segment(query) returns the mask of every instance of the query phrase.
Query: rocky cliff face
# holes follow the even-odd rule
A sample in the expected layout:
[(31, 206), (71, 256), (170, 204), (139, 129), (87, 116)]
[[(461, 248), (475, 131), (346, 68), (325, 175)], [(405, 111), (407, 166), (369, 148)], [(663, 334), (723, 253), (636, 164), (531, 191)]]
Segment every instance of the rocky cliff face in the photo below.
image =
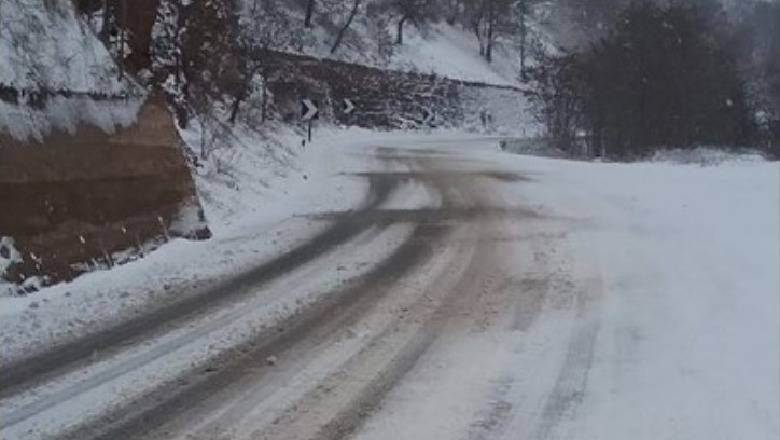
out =
[(136, 123), (110, 134), (92, 126), (81, 124), (73, 132), (53, 131), (38, 141), (20, 141), (0, 134), (0, 236), (12, 237), (18, 256), (5, 275), (7, 279), (20, 283), (34, 275), (50, 281), (68, 280), (97, 266), (109, 266), (130, 258), (171, 237), (205, 238), (209, 235), (188, 166), (183, 156), (176, 127), (162, 99), (149, 99), (140, 109)]

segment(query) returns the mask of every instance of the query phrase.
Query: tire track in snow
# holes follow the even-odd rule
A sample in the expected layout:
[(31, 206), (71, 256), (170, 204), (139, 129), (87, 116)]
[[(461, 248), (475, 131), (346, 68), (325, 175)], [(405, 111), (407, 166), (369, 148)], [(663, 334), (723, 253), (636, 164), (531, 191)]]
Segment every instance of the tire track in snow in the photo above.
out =
[[(322, 296), (323, 300), (284, 325), (282, 333), (273, 328), (254, 341), (256, 345), (226, 353), (222, 360), (211, 363), (217, 371), (204, 376), (200, 371), (191, 371), (159, 388), (153, 393), (120, 409), (112, 414), (103, 415), (95, 424), (79, 428), (57, 438), (79, 440), (104, 440), (146, 438), (153, 434), (155, 428), (163, 425), (169, 420), (188, 412), (193, 404), (227, 387), (249, 371), (259, 379), (258, 375), (249, 367), (264, 363), (266, 358), (272, 355), (281, 357), (294, 346), (318, 334), (327, 335), (351, 320), (355, 320), (379, 299), (371, 287), (385, 283), (390, 283), (431, 256), (426, 243), (430, 240), (438, 240), (444, 237), (446, 229), (421, 224), (392, 255), (369, 272), (359, 278), (351, 288)], [(379, 289), (379, 295), (388, 293), (390, 289)], [(247, 353), (240, 353), (248, 348)]]
[[(438, 211), (410, 209), (402, 216), (403, 210), (388, 210), (388, 217), (383, 223), (409, 222), (415, 225), (413, 233), (391, 256), (358, 280), (354, 286), (347, 290), (324, 295), (322, 303), (317, 304), (285, 326), (285, 330), (282, 335), (266, 334), (258, 338), (258, 344), (245, 355), (227, 354), (217, 372), (204, 376), (194, 372), (177, 381), (173, 381), (142, 400), (97, 421), (92, 425), (75, 430), (60, 438), (71, 439), (108, 439), (166, 437), (164, 426), (179, 417), (186, 417), (200, 401), (213, 398), (224, 390), (235, 390), (242, 380), (263, 381), (264, 370), (256, 368), (270, 354), (285, 359), (289, 352), (302, 345), (311, 346), (318, 340), (325, 341), (336, 331), (361, 318), (392, 290), (392, 286), (398, 279), (433, 257), (434, 244), (441, 242), (452, 232), (454, 218), (446, 209), (461, 203), (472, 204), (476, 202), (461, 189), (453, 187), (450, 180), (441, 180), (434, 184), (436, 191), (442, 193), (443, 209)], [(434, 321), (426, 319), (421, 330), (395, 350), (384, 353), (368, 347), (351, 363), (359, 365), (363, 362), (379, 362), (377, 370), (363, 371), (371, 377), (348, 397), (350, 403), (323, 425), (314, 424), (304, 415), (304, 425), (308, 424), (308, 428), (319, 427), (315, 435), (321, 438), (340, 438), (354, 431), (393, 386), (414, 364), (438, 332), (430, 330)], [(371, 224), (381, 223), (382, 210), (365, 213), (372, 218)], [(398, 176), (376, 175), (372, 178), (404, 179)], [(380, 338), (375, 340), (377, 344), (383, 344)], [(470, 220), (469, 216), (460, 220)]]
[(31, 386), (52, 377), (76, 370), (96, 360), (109, 357), (125, 346), (149, 339), (224, 304), (239, 300), (264, 284), (318, 258), (373, 226), (365, 222), (355, 221), (362, 215), (375, 209), (388, 199), (397, 186), (398, 180), (377, 174), (369, 177), (370, 187), (360, 210), (346, 213), (325, 230), (298, 247), (245, 273), (181, 301), (167, 305), (152, 312), (124, 322), (112, 328), (101, 331), (30, 357), (12, 361), (0, 368), (0, 383), (4, 384), (0, 392), (0, 399), (10, 397)]
[(601, 272), (600, 258), (594, 262), (585, 266), (596, 266), (587, 272), (591, 276), (582, 280), (583, 286), (577, 293), (575, 299), (575, 318), (571, 331), (565, 359), (552, 389), (545, 402), (539, 422), (531, 438), (535, 440), (547, 440), (565, 418), (573, 418), (577, 409), (583, 402), (585, 395), (589, 373), (593, 360), (596, 341), (601, 325), (599, 313), (599, 298), (602, 294), (604, 289)]

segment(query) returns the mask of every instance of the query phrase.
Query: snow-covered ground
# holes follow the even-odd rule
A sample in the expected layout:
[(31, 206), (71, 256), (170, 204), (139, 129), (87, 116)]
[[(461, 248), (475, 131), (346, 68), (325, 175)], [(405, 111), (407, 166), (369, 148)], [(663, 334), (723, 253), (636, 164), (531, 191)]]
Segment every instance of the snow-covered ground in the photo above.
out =
[[(661, 163), (623, 164), (584, 163), (495, 153), (492, 146), (450, 144), (475, 160), (496, 164), (529, 177), (530, 182), (506, 184), (512, 203), (535, 207), (568, 224), (554, 237), (560, 245), (548, 250), (559, 268), (575, 277), (551, 289), (581, 292), (574, 309), (549, 299), (543, 307), (548, 311), (524, 332), (515, 329), (454, 337), (435, 346), (392, 392), (358, 437), (370, 439), (411, 438), (450, 439), (469, 431), (470, 438), (597, 439), (774, 439), (780, 435), (780, 266), (780, 170), (777, 163), (737, 160), (710, 167)], [(532, 277), (541, 270), (518, 261), (514, 272)]]
[(580, 406), (555, 431), (560, 438), (637, 439), (677, 438), (681, 439), (776, 438), (780, 435), (780, 386), (777, 373), (780, 369), (780, 176), (778, 163), (729, 163), (709, 168), (661, 164), (605, 165), (519, 159), (519, 165), (546, 178), (529, 188), (530, 197), (569, 215), (585, 217), (593, 226), (583, 239), (592, 243), (578, 258), (601, 258), (605, 284), (599, 317), (601, 325)]
[(675, 164), (682, 164), (706, 166), (719, 165), (726, 163), (743, 162), (764, 162), (764, 156), (761, 152), (754, 150), (732, 152), (724, 151), (721, 149), (699, 147), (692, 149), (681, 149), (663, 150), (655, 152), (649, 159), (652, 162), (657, 162)]
[[(132, 81), (121, 75), (111, 56), (87, 24), (78, 18), (70, 2), (38, 0), (13, 0), (0, 3), (0, 86), (16, 90), (16, 103), (0, 99), (0, 132), (24, 141), (33, 138), (38, 140), (54, 128), (72, 132), (79, 123), (93, 124), (108, 132), (112, 132), (116, 126), (127, 126), (134, 122), (141, 103), (142, 90)], [(135, 96), (126, 101), (122, 99), (106, 100), (108, 96), (121, 97), (128, 95)], [(43, 101), (32, 104), (35, 94), (41, 94)], [(55, 95), (62, 92), (68, 93), (66, 97)], [(101, 100), (94, 100), (96, 95), (102, 96)]]
[(478, 52), (478, 43), (475, 36), (462, 29), (444, 24), (433, 25), (424, 35), (412, 25), (408, 27), (404, 44), (397, 47), (388, 67), (403, 70), (414, 70), (427, 73), (434, 72), (439, 75), (454, 79), (500, 85), (517, 85), (520, 66), (518, 53), (513, 47), (499, 44), (495, 49), (494, 62), (488, 63)]
[[(519, 85), (520, 58), (517, 42), (503, 38), (495, 43), (492, 63), (479, 55), (479, 42), (472, 30), (456, 25), (450, 25), (444, 22), (427, 24), (421, 29), (409, 23), (404, 27), (404, 42), (400, 45), (394, 44), (397, 31), (394, 23), (387, 23), (387, 35), (390, 39), (386, 54), (380, 57), (373, 22), (376, 18), (359, 15), (349, 30), (340, 49), (333, 55), (330, 50), (335, 35), (318, 26), (306, 36), (302, 52), (311, 56), (334, 59), (381, 68), (437, 74), (451, 79), (501, 85)], [(530, 34), (545, 41), (549, 38), (535, 22), (530, 24)], [(289, 11), (295, 17), (300, 11)]]
[[(88, 334), (181, 298), (225, 278), (241, 273), (263, 261), (289, 250), (324, 229), (325, 223), (311, 219), (314, 213), (354, 209), (362, 202), (368, 188), (365, 180), (349, 175), (382, 166), (370, 156), (359, 154), (362, 146), (376, 146), (397, 139), (419, 139), (419, 134), (380, 133), (362, 129), (343, 130), (332, 128), (319, 129), (313, 142), (303, 148), (301, 133), (283, 125), (263, 134), (245, 128), (237, 130), (227, 147), (214, 149), (209, 160), (195, 171), (195, 181), (214, 238), (206, 241), (175, 239), (138, 260), (117, 266), (109, 271), (97, 271), (83, 275), (71, 282), (50, 286), (25, 297), (0, 289), (0, 332), (3, 336), (0, 357), (6, 362), (21, 354), (26, 354)], [(412, 206), (432, 201), (431, 196), (407, 189), (388, 202), (394, 205)], [(197, 128), (181, 133), (192, 149), (198, 147), (199, 135)], [(451, 133), (443, 133), (438, 138), (459, 137)]]
[(71, 3), (40, 0), (14, 0), (3, 2), (0, 7), (0, 84), (21, 89), (37, 90), (42, 87), (52, 91), (65, 90), (80, 93), (120, 94), (127, 91), (127, 84), (119, 79), (119, 72), (109, 53), (87, 25), (77, 17)]
[[(0, 298), (3, 360), (94, 331), (243, 270), (295, 246), (326, 226), (308, 214), (353, 208), (361, 202), (368, 184), (350, 173), (376, 169), (405, 171), (403, 162), (379, 163), (374, 153), (378, 147), (409, 148), (412, 156), (430, 157), (432, 177), (450, 167), (464, 172), (501, 170), (523, 178), (491, 180), (491, 198), (506, 205), (536, 212), (540, 217), (504, 223), (493, 238), (480, 228), (465, 228), (445, 246), (453, 259), (475, 239), (476, 257), (460, 256), (481, 270), (470, 275), (441, 258), (433, 260), (469, 294), (473, 283), (491, 301), (462, 312), (396, 383), (358, 433), (359, 438), (449, 438), (468, 435), (474, 438), (595, 439), (775, 439), (780, 433), (780, 273), (780, 170), (777, 163), (723, 159), (718, 167), (663, 163), (616, 164), (576, 162), (500, 153), (495, 139), (444, 132), (432, 135), (327, 129), (317, 130), (314, 142), (302, 149), (298, 133), (281, 128), (272, 135), (279, 146), (271, 156), (257, 135), (245, 134), (233, 150), (213, 154), (225, 163), (205, 167), (196, 179), (216, 234), (212, 240), (197, 243), (176, 240), (141, 260), (45, 289), (26, 298)], [(80, 411), (113, 404), (144, 391), (133, 384), (143, 377), (147, 384), (169, 378), (188, 365), (208, 365), (214, 353), (250, 338), (258, 328), (271, 328), (351, 277), (364, 273), (408, 236), (410, 227), (402, 222), (379, 233), (367, 230), (313, 265), (284, 276), (246, 298), (149, 343), (133, 347), (5, 403), (14, 422), (13, 438), (35, 438), (79, 418)], [(328, 370), (365, 351), (361, 345), (383, 333), (365, 327), (365, 335), (311, 352), (324, 363), (322, 369), (279, 372), (294, 389), (278, 391), (279, 399), (261, 402), (276, 414), (328, 375)], [(408, 181), (382, 205), (390, 210), (440, 206), (441, 200), (416, 181)], [(403, 295), (387, 297), (391, 303), (434, 280), (425, 267), (414, 275), (421, 284), (400, 283)], [(473, 331), (458, 320), (479, 314), (482, 306), (490, 318)], [(397, 305), (366, 315), (366, 320), (396, 318)], [(507, 326), (489, 320), (507, 315), (513, 323)], [(81, 383), (80, 374), (89, 376), (105, 382)], [(492, 249), (514, 249), (496, 259)], [(59, 400), (76, 392), (79, 400)]]

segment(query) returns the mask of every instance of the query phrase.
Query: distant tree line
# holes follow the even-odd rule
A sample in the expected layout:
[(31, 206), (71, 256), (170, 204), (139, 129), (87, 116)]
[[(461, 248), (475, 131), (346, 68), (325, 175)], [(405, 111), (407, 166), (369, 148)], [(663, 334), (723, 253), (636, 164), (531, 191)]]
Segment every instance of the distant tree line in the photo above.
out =
[[(329, 37), (330, 54), (367, 51), (378, 59), (390, 58), (398, 45), (408, 44), (407, 32), (411, 25), (423, 33), (440, 20), (467, 30), (475, 36), (475, 51), (491, 63), (502, 45), (511, 45), (519, 51), (519, 79), (529, 83), (542, 120), (557, 146), (572, 151), (585, 149), (587, 154), (629, 158), (649, 153), (655, 149), (701, 145), (727, 146), (758, 145), (777, 152), (780, 106), (779, 4), (744, 0), (738, 14), (727, 17), (719, 0), (638, 1), (624, 0), (358, 0), (133, 0), (129, 9), (125, 0), (73, 0), (121, 65), (167, 93), (183, 125), (194, 115), (211, 116), (216, 103), (225, 122), (234, 123), (250, 100), (257, 105), (259, 95), (261, 122), (269, 116), (266, 107), (268, 81), (289, 73), (276, 71), (268, 60), (274, 51), (299, 53), (316, 41), (314, 27)], [(530, 30), (541, 23), (554, 33), (571, 29), (572, 38), (556, 42), (557, 50), (543, 49)], [(131, 52), (147, 52), (148, 65), (125, 62), (145, 58), (126, 51), (128, 46)], [(137, 13), (138, 8), (153, 11), (149, 20)], [(357, 33), (358, 22), (366, 32)]]
[[(573, 153), (627, 159), (640, 157), (658, 149), (703, 146), (730, 147), (759, 146), (774, 154), (778, 153), (778, 99), (751, 99), (748, 75), (741, 56), (754, 53), (752, 48), (737, 44), (735, 37), (739, 30), (716, 2), (677, 3), (664, 6), (648, 1), (634, 2), (615, 19), (602, 36), (579, 50), (545, 58), (532, 72), (535, 87), (531, 93), (538, 105), (539, 115), (556, 147)], [(773, 66), (767, 65), (761, 88), (778, 98), (776, 61)], [(773, 42), (775, 48), (780, 37), (776, 27)], [(775, 20), (780, 21), (775, 7)]]

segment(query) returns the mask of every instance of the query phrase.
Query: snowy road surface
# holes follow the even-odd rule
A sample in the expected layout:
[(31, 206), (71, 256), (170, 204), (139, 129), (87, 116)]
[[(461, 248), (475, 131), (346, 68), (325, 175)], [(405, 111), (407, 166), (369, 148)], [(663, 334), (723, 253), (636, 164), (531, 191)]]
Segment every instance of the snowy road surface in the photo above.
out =
[[(94, 331), (69, 337), (50, 322), (70, 323), (77, 315), (34, 326), (35, 319), (56, 314), (47, 301), (31, 310), (3, 312), (4, 348), (0, 402), (3, 439), (535, 439), (772, 439), (780, 436), (780, 297), (779, 176), (777, 163), (728, 164), (708, 168), (663, 164), (589, 164), (509, 155), (497, 151), (495, 141), (390, 138), (335, 147), (327, 153), (348, 167), (330, 171), (330, 178), (353, 182), (345, 195), (363, 192), (353, 203), (332, 203), (331, 209), (301, 210), (273, 227), (304, 230), (305, 236), (271, 247), (268, 225), (245, 225), (241, 234), (206, 243), (211, 252), (256, 254), (256, 259), (229, 277), (196, 285), (164, 286), (178, 293), (158, 303), (153, 295)], [(37, 331), (48, 345), (26, 352), (19, 342)], [(75, 281), (72, 293), (99, 276), (108, 286), (112, 272)], [(195, 253), (176, 256), (179, 265), (204, 264)], [(334, 187), (312, 179), (324, 196)], [(116, 271), (130, 271), (145, 264), (143, 260)]]

